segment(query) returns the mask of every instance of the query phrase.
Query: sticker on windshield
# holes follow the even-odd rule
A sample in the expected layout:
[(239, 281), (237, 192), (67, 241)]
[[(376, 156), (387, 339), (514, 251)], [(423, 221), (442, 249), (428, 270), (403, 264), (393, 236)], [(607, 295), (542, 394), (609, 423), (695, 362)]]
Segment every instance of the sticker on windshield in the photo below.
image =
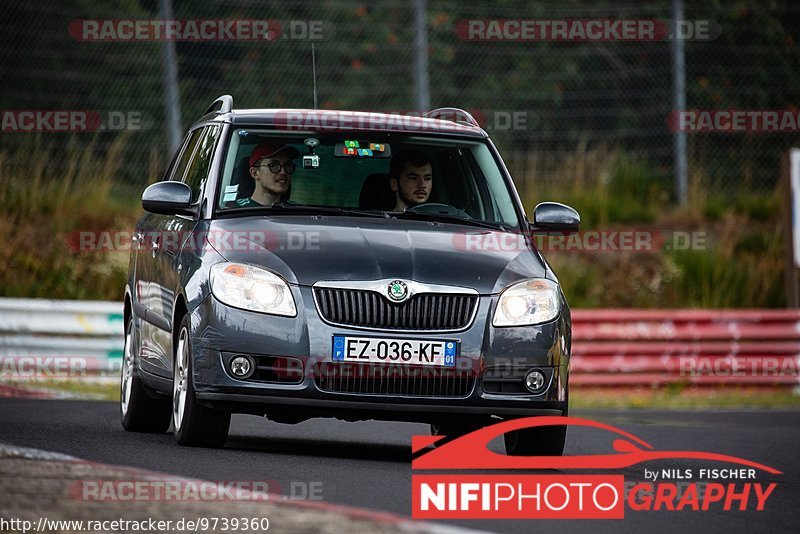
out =
[(390, 147), (387, 143), (369, 142), (362, 141), (354, 140), (346, 140), (342, 143), (337, 143), (334, 148), (334, 156), (339, 157), (374, 158), (381, 158), (385, 159), (391, 157), (391, 151)]

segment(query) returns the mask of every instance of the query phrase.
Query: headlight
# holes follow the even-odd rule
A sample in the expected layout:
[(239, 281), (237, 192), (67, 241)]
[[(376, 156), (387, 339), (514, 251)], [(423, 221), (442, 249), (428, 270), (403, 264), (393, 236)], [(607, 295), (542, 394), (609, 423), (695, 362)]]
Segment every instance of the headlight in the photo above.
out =
[(561, 301), (557, 284), (547, 279), (531, 279), (511, 285), (501, 293), (493, 319), (493, 326), (499, 327), (506, 326), (518, 326), (538, 324), (548, 322), (556, 318), (560, 311)]
[(282, 278), (271, 272), (260, 268), (244, 264), (234, 263), (219, 263), (211, 267), (211, 291), (217, 299), (226, 304), (235, 307), (265, 313), (293, 317), (297, 315), (294, 301), (290, 290), (287, 284)]

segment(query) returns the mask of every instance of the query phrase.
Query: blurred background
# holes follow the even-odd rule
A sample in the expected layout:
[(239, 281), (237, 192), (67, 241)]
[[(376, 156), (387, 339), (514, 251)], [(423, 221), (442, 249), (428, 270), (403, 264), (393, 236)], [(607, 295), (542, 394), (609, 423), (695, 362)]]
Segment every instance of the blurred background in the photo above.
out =
[[(702, 235), (702, 245), (680, 250), (585, 252), (552, 252), (548, 255), (574, 308), (777, 307), (786, 306), (779, 178), (781, 156), (798, 140), (797, 133), (687, 133), (685, 186), (677, 182), (675, 138), (666, 121), (682, 93), (688, 109), (797, 110), (800, 98), (800, 4), (792, 1), (711, 1), (683, 6), (683, 20), (712, 20), (720, 30), (715, 40), (685, 40), (679, 52), (672, 41), (498, 42), (463, 40), (456, 30), (463, 19), (655, 19), (669, 21), (678, 2), (516, 1), (399, 1), (357, 2), (237, 1), (169, 2), (156, 0), (47, 0), (5, 4), (0, 25), (0, 110), (89, 110), (121, 119), (101, 132), (0, 132), (0, 296), (122, 300), (128, 253), (78, 253), (68, 247), (70, 233), (81, 230), (130, 230), (138, 217), (141, 190), (162, 175), (175, 142), (219, 94), (233, 94), (236, 107), (309, 108), (313, 106), (311, 44), (315, 47), (319, 108), (379, 111), (424, 111), (425, 107), (456, 106), (472, 111), (491, 135), (508, 164), (529, 213), (539, 201), (555, 200), (571, 204), (581, 213), (586, 231), (643, 230), (667, 235)], [(68, 31), (77, 19), (166, 19), (273, 19), (280, 22), (284, 38), (266, 41), (173, 42), (84, 41)], [(678, 52), (684, 65), (674, 63)]]

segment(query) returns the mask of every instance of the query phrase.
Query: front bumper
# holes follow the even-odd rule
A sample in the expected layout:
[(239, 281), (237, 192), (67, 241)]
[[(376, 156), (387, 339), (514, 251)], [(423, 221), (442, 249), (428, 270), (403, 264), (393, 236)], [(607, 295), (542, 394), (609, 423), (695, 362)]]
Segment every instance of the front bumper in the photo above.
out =
[[(566, 408), (569, 368), (569, 348), (570, 328), (568, 312), (548, 324), (522, 327), (494, 328), (490, 323), (497, 297), (481, 296), (474, 322), (466, 330), (437, 334), (423, 333), (424, 338), (458, 339), (462, 342), (459, 367), (475, 373), (472, 388), (458, 396), (417, 395), (404, 393), (372, 394), (323, 390), (316, 372), (331, 361), (331, 342), (333, 334), (356, 335), (375, 335), (374, 331), (330, 325), (321, 320), (316, 311), (310, 287), (292, 288), (299, 315), (293, 318), (272, 316), (231, 308), (210, 296), (191, 315), (194, 383), (198, 401), (210, 407), (240, 413), (266, 414), (273, 418), (335, 417), (348, 420), (371, 419), (435, 422), (443, 416), (477, 418), (495, 416), (503, 418), (536, 415), (561, 415)], [(303, 374), (297, 383), (269, 383), (234, 379), (224, 365), (232, 354), (287, 357), (303, 361)], [(537, 395), (518, 391), (500, 393), (484, 384), (487, 371), (501, 369), (518, 374), (532, 368), (542, 369), (549, 378), (547, 388)], [(415, 333), (386, 331), (383, 337), (414, 338)]]

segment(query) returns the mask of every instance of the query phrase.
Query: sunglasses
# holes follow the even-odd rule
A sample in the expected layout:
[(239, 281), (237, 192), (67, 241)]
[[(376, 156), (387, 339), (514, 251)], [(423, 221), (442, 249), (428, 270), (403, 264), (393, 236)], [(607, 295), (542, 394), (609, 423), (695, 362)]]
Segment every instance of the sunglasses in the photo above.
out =
[(273, 161), (265, 165), (259, 165), (256, 167), (266, 167), (272, 172), (276, 174), (280, 172), (283, 168), (287, 174), (292, 174), (296, 167), (294, 163), (290, 161), (283, 164), (277, 161)]

